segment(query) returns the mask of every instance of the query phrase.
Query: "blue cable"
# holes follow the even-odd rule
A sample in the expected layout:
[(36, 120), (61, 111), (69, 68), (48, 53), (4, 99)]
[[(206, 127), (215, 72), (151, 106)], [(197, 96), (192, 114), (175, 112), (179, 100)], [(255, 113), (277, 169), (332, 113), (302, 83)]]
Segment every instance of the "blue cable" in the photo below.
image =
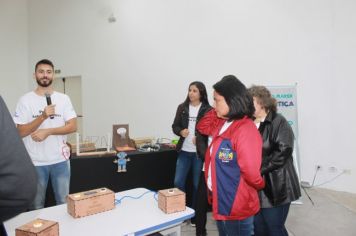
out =
[(135, 199), (135, 200), (139, 199), (148, 193), (152, 193), (151, 192), (155, 193), (154, 196), (153, 196), (156, 201), (158, 201), (157, 196), (157, 192), (149, 190), (137, 197), (127, 196), (123, 196), (123, 197), (119, 199), (115, 199), (115, 205), (121, 204), (121, 203), (124, 198), (128, 198)]

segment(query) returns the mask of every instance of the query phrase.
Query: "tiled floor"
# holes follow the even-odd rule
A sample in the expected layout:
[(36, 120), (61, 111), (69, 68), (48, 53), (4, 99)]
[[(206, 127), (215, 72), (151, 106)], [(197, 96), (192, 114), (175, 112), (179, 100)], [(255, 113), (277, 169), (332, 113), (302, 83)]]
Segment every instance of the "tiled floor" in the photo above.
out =
[[(302, 204), (292, 204), (286, 224), (290, 236), (356, 236), (356, 194), (335, 191), (318, 188), (310, 188), (306, 190), (311, 199), (311, 201), (303, 190)], [(207, 228), (209, 236), (217, 236), (218, 234), (215, 223), (209, 212)], [(188, 224), (182, 227), (182, 236), (195, 236), (195, 228), (194, 228)]]

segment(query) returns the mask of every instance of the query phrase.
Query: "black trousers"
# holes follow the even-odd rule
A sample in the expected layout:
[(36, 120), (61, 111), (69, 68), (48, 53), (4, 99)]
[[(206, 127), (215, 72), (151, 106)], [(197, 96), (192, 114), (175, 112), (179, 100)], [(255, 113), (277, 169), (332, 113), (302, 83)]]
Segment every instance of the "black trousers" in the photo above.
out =
[(196, 230), (196, 234), (197, 236), (201, 236), (206, 235), (206, 230), (207, 214), (209, 206), (208, 202), (207, 193), (207, 188), (204, 175), (204, 171), (201, 171), (200, 179), (197, 191), (196, 198), (197, 196), (196, 203), (195, 216)]
[(0, 236), (7, 236), (7, 234), (4, 226), (3, 223), (0, 222)]

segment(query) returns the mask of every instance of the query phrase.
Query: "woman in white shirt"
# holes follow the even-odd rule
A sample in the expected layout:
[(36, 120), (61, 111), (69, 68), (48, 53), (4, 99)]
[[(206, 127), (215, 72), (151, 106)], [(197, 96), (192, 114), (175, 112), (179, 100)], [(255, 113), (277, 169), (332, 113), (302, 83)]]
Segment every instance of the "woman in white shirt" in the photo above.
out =
[[(196, 81), (189, 84), (188, 94), (184, 102), (178, 106), (175, 118), (172, 127), (174, 133), (180, 137), (176, 148), (178, 152), (178, 156), (176, 166), (176, 170), (174, 182), (175, 187), (178, 187), (180, 190), (185, 191), (185, 185), (188, 173), (192, 170), (193, 193), (192, 196), (192, 208), (195, 209), (196, 199), (196, 193), (198, 186), (205, 153), (207, 146), (207, 141), (208, 137), (201, 134), (196, 130), (196, 124), (205, 113), (212, 108), (209, 104), (205, 85), (202, 82)], [(192, 224), (195, 224), (194, 219), (192, 219)]]

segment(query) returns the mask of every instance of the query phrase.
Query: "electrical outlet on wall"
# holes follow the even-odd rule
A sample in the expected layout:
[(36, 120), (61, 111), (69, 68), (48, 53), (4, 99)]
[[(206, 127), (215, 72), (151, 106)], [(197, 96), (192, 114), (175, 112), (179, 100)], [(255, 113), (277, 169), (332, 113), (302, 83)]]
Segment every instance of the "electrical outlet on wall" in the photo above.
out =
[(300, 183), (302, 187), (307, 188), (311, 188), (312, 187), (310, 183), (307, 181), (301, 181), (301, 183)]

